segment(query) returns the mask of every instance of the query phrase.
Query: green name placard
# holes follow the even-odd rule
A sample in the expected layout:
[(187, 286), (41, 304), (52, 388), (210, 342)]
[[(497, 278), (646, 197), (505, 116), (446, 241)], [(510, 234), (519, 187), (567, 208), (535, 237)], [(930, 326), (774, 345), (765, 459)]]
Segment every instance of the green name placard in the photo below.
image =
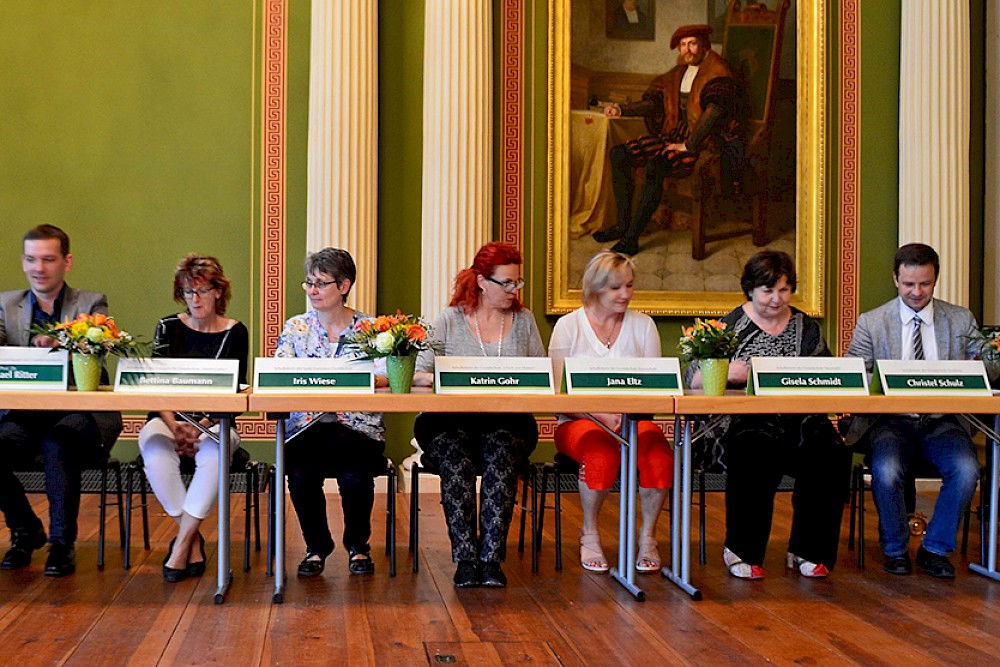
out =
[(372, 361), (343, 358), (256, 358), (254, 365), (254, 393), (374, 393), (374, 365)]
[(792, 395), (865, 395), (869, 394), (867, 372), (863, 360), (859, 358), (817, 357), (754, 357), (750, 359), (751, 380), (747, 384), (747, 393), (765, 396)]
[(990, 395), (991, 391), (983, 362), (978, 360), (877, 360), (874, 381), (876, 391), (889, 395)]
[(550, 387), (549, 375), (542, 373), (520, 372), (440, 372), (440, 386), (448, 388), (466, 387), (465, 388), (501, 387), (506, 391), (516, 391), (520, 389), (533, 389), (546, 388)]
[(663, 393), (664, 391), (677, 390), (679, 386), (676, 376), (668, 374), (644, 373), (613, 373), (591, 372), (576, 372), (569, 374), (573, 389), (577, 391), (584, 391), (590, 389), (600, 389), (604, 391), (626, 391)]
[(440, 393), (523, 393), (546, 394), (552, 393), (552, 361), (545, 357), (458, 357), (440, 356), (435, 359), (435, 390)]
[(66, 391), (68, 382), (67, 363), (68, 356), (67, 352), (38, 348), (0, 347), (0, 390), (19, 391)]

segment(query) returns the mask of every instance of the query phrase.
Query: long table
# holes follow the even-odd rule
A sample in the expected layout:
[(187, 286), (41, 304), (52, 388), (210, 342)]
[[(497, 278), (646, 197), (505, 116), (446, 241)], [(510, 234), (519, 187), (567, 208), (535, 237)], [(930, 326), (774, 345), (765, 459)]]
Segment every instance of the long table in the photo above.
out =
[[(65, 392), (39, 391), (0, 391), (0, 409), (25, 410), (94, 411), (152, 411), (205, 412), (219, 419), (220, 451), (228, 451), (231, 424), (234, 417), (247, 411), (248, 393), (231, 394), (185, 393), (137, 393), (115, 392), (106, 387), (98, 391), (90, 392), (69, 391)], [(217, 586), (214, 598), (215, 604), (221, 604), (232, 580), (230, 565), (229, 466), (219, 465), (218, 517), (218, 563)]]
[[(690, 582), (690, 519), (692, 470), (691, 466), (692, 418), (715, 414), (844, 414), (891, 414), (896, 413), (974, 415), (983, 414), (1000, 415), (1000, 397), (994, 396), (753, 396), (730, 390), (725, 396), (687, 395), (675, 398), (674, 412), (676, 416), (675, 445), (674, 508), (681, 508), (671, 516), (671, 565), (662, 569), (662, 574), (691, 595), (693, 599), (701, 599), (701, 593)], [(976, 426), (987, 433), (992, 462), (989, 480), (982, 483), (990, 483), (989, 530), (986, 563), (969, 566), (972, 571), (1000, 581), (997, 569), (997, 527), (998, 485), (1000, 481), (1000, 444), (992, 431)]]
[(532, 413), (538, 414), (622, 412), (625, 416), (623, 420), (622, 474), (620, 501), (618, 562), (612, 573), (615, 579), (639, 600), (644, 599), (644, 593), (636, 584), (636, 561), (637, 422), (632, 416), (648, 414), (672, 414), (674, 405), (672, 397), (659, 396), (618, 396), (479, 394), (434, 394), (428, 389), (414, 389), (412, 394), (392, 394), (382, 389), (374, 394), (339, 394), (283, 393), (251, 394), (249, 402), (249, 410), (264, 412), (277, 420), (275, 448), (275, 584), (273, 602), (283, 602), (285, 586), (284, 531), (285, 527), (284, 424), (282, 417), (293, 411), (326, 412), (359, 411), (398, 413), (421, 412), (449, 412)]

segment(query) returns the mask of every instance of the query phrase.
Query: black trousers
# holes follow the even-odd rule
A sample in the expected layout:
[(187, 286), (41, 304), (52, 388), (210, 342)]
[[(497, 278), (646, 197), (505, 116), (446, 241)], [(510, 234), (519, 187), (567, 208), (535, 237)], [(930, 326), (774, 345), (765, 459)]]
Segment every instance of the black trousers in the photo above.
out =
[(308, 552), (325, 556), (333, 552), (334, 546), (326, 515), (326, 498), (323, 488), (325, 480), (332, 477), (337, 479), (344, 518), (343, 544), (345, 548), (365, 548), (371, 535), (370, 521), (374, 498), (374, 477), (385, 472), (384, 444), (339, 423), (318, 422), (295, 437), (286, 446), (286, 469), (289, 493), (301, 528)]
[(92, 414), (82, 412), (27, 411), (10, 411), (0, 422), (0, 508), (10, 530), (19, 532), (38, 529), (42, 524), (33, 511), (23, 488), (13, 471), (39, 469), (39, 462), (45, 474), (46, 493), (49, 503), (49, 541), (72, 544), (76, 541), (81, 487), (81, 472), (85, 465), (96, 465), (108, 457), (99, 430)]
[(836, 562), (843, 508), (848, 493), (850, 454), (839, 435), (825, 416), (770, 415), (737, 417), (723, 437), (727, 470), (726, 491), (726, 546), (749, 564), (762, 565), (771, 529), (775, 493), (784, 473), (795, 476), (795, 484), (792, 497), (793, 517), (788, 551), (812, 562), (822, 563), (831, 571)]
[[(512, 517), (517, 484), (517, 473), (537, 444), (537, 425), (532, 414), (446, 413), (424, 413), (417, 416), (413, 432), (423, 451), (423, 465), (438, 470), (441, 480), (441, 497), (452, 546), (453, 561), (478, 559), (484, 562), (498, 562), (504, 559), (506, 541)], [(475, 488), (476, 474), (482, 472), (479, 518), (477, 523)]]

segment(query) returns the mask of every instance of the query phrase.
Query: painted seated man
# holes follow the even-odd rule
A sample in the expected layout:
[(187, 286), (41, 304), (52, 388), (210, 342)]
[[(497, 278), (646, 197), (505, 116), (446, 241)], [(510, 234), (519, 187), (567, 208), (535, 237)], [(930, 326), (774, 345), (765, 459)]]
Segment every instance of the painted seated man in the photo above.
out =
[[(723, 193), (729, 194), (741, 189), (746, 142), (740, 119), (743, 115), (744, 96), (726, 61), (712, 50), (709, 40), (711, 28), (705, 24), (678, 27), (671, 39), (670, 48), (679, 50), (678, 64), (668, 72), (654, 79), (639, 103), (606, 106), (605, 113), (610, 116), (627, 115), (645, 116), (649, 128), (660, 128), (656, 133), (639, 137), (614, 147), (610, 151), (613, 189), (616, 202), (617, 225), (592, 234), (597, 242), (618, 241), (611, 250), (631, 255), (638, 253), (638, 239), (662, 200), (664, 182), (667, 177), (684, 178), (692, 173), (702, 153), (708, 151), (719, 155)], [(636, 210), (632, 212), (636, 168), (644, 168), (644, 180)]]

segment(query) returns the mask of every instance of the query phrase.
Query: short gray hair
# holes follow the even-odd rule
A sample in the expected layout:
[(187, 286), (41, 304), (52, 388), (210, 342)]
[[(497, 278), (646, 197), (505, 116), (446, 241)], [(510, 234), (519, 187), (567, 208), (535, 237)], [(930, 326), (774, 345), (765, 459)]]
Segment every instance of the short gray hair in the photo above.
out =
[(613, 279), (624, 275), (626, 269), (630, 269), (635, 275), (635, 265), (633, 260), (626, 255), (609, 250), (603, 250), (590, 259), (582, 277), (583, 301), (585, 305), (593, 300), (599, 292), (607, 287)]
[[(333, 278), (339, 286), (345, 279), (350, 281), (352, 289), (356, 279), (356, 265), (350, 253), (342, 249), (327, 247), (313, 253), (308, 254), (305, 260), (305, 273), (307, 277), (314, 273), (323, 273)], [(350, 289), (343, 296), (343, 301), (346, 302)]]

